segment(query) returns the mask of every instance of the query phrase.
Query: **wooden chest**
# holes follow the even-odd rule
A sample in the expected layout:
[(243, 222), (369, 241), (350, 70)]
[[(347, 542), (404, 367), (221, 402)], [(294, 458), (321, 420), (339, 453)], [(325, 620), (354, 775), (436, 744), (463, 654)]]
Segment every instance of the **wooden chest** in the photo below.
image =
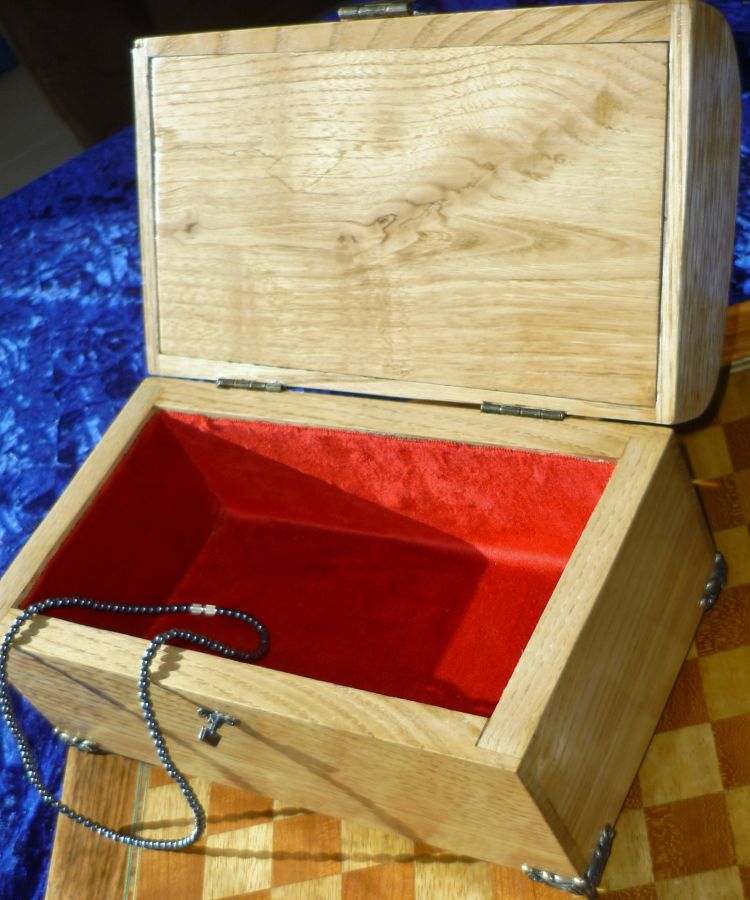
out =
[[(715, 549), (669, 427), (703, 412), (717, 383), (729, 275), (738, 159), (739, 88), (731, 35), (718, 13), (698, 3), (652, 2), (432, 16), (147, 39), (134, 52), (149, 379), (144, 382), (0, 583), (5, 627), (23, 604), (50, 596), (78, 595), (124, 604), (205, 603), (246, 609), (268, 625), (272, 649), (259, 665), (246, 665), (187, 649), (167, 647), (155, 669), (154, 701), (175, 761), (186, 771), (507, 865), (533, 864), (567, 875), (584, 871), (605, 825), (615, 820), (696, 628)], [(11, 658), (11, 679), (57, 726), (126, 756), (154, 760), (137, 703), (138, 662), (148, 636), (179, 623), (240, 645), (251, 636), (215, 632), (216, 623), (68, 613), (27, 628)], [(199, 706), (237, 717), (217, 748), (198, 741)]]

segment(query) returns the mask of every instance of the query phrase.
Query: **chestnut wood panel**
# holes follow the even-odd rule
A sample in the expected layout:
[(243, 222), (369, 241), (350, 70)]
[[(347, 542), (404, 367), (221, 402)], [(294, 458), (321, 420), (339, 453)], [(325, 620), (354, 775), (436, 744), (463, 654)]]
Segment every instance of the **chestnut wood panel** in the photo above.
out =
[[(701, 616), (699, 600), (713, 565), (714, 545), (674, 439), (660, 452), (657, 466), (647, 466), (648, 475), (627, 500), (627, 491), (618, 491), (629, 524), (625, 540), (619, 535), (615, 554), (606, 563), (593, 551), (572, 559), (557, 589), (568, 597), (570, 612), (566, 617), (557, 609), (554, 623), (542, 619), (479, 744), (510, 754), (517, 741), (526, 748), (519, 772), (543, 809), (566, 824), (573, 842), (584, 852), (593, 847), (605, 820), (612, 823), (638, 767), (646, 742), (653, 732)], [(593, 574), (599, 586), (590, 593), (597, 597), (589, 612), (582, 601), (590, 592), (580, 589)], [(538, 714), (528, 718), (516, 729), (515, 710), (532, 706)], [(534, 688), (534, 670), (545, 675), (536, 685), (552, 687), (544, 700)], [(564, 657), (563, 668), (558, 678), (554, 668)], [(630, 462), (644, 455), (634, 447)], [(629, 461), (627, 451), (620, 466)], [(602, 503), (594, 515), (604, 511)]]
[[(152, 692), (155, 709), (177, 766), (206, 778), (427, 841), (518, 867), (527, 859), (530, 845), (543, 864), (571, 872), (572, 864), (516, 774), (514, 760), (476, 748), (483, 719), (261, 669), (170, 647), (156, 663)], [(137, 690), (139, 659), (146, 641), (106, 632), (96, 632), (61, 621), (40, 619), (18, 643), (9, 663), (10, 679), (52, 722), (70, 732), (87, 735), (107, 748), (137, 759), (153, 760), (153, 748), (140, 715)], [(239, 725), (224, 730), (220, 750), (197, 741), (201, 721), (196, 711), (199, 704), (238, 717)]]
[(667, 152), (668, 163), (665, 209), (664, 255), (664, 284), (661, 313), (661, 340), (664, 347), (673, 346), (677, 352), (660, 354), (658, 421), (681, 422), (697, 417), (706, 408), (717, 380), (725, 322), (731, 267), (738, 179), (741, 103), (739, 73), (733, 37), (725, 20), (716, 9), (694, 0), (682, 0), (674, 5), (670, 61), (670, 111)]
[[(420, 839), (472, 852), (520, 865), (529, 845), (536, 847), (544, 864), (570, 869), (580, 861), (563, 855), (559, 844), (514, 775), (519, 757), (487, 752), (475, 746), (486, 720), (215, 659), (193, 652), (168, 650), (158, 674), (157, 703), (180, 760), (190, 771), (352, 818), (407, 831)], [(1, 584), (0, 595), (6, 611), (27, 590), (43, 564), (129, 445), (133, 436), (155, 406), (271, 420), (313, 424), (572, 452), (615, 458), (638, 436), (645, 445), (666, 440), (663, 431), (647, 427), (575, 420), (551, 423), (486, 416), (475, 410), (288, 393), (277, 395), (225, 392), (211, 385), (152, 379), (144, 383), (59, 502), (54, 514), (44, 523)], [(98, 632), (58, 620), (42, 620), (30, 630), (34, 638), (15, 651), (11, 677), (49, 717), (71, 732), (86, 734), (127, 755), (150, 759), (151, 748), (139, 721), (135, 685), (138, 657), (145, 642), (122, 635)], [(235, 749), (226, 741), (228, 756), (213, 757), (194, 743), (198, 703), (236, 713), (249, 729), (238, 731)], [(468, 814), (452, 815), (461, 803), (479, 811), (475, 824)], [(436, 779), (447, 778), (449, 786), (435, 792)], [(298, 756), (293, 748), (304, 748), (311, 758)]]
[[(684, 895), (700, 897), (742, 897), (750, 888), (750, 819), (747, 814), (750, 783), (747, 749), (750, 732), (750, 704), (747, 691), (738, 690), (736, 658), (750, 645), (747, 572), (743, 573), (747, 543), (729, 557), (730, 583), (715, 608), (703, 616), (695, 643), (682, 668), (645, 759), (615, 825), (617, 833), (603, 886), (612, 900)], [(182, 900), (205, 900), (257, 888), (267, 900), (323, 896), (338, 900), (381, 896), (401, 900), (433, 900), (437, 897), (477, 896), (487, 900), (552, 900), (554, 893), (528, 881), (520, 871), (491, 866), (491, 884), (485, 866), (386, 832), (312, 815), (291, 806), (214, 784), (208, 802), (208, 839), (190, 855), (135, 853), (127, 870), (119, 868), (116, 895), (131, 898), (156, 895), (166, 874), (201, 861), (202, 876), (194, 877)], [(691, 434), (687, 447), (695, 474), (706, 486), (702, 489), (717, 542), (750, 522), (750, 456), (739, 457), (734, 470), (724, 445), (742, 451), (734, 432), (746, 430), (750, 411), (750, 372), (732, 372), (717, 418), (706, 429)], [(106, 845), (81, 829), (72, 829), (60, 821), (61, 850), (53, 855), (49, 900), (99, 900), (104, 894), (97, 888), (110, 864)], [(97, 796), (120, 795), (119, 780), (137, 781), (138, 763), (124, 763), (125, 773), (114, 778), (103, 757), (95, 760), (73, 752), (69, 756), (64, 797), (85, 808)], [(137, 820), (149, 828), (167, 824), (188, 830), (188, 818), (181, 808), (174, 810), (161, 770), (145, 767), (139, 790), (133, 790), (127, 817), (113, 812), (112, 822)], [(715, 510), (736, 510), (730, 520)], [(62, 893), (53, 889), (59, 882), (67, 887)], [(148, 797), (148, 816), (141, 815)]]
[[(664, 423), (694, 417), (709, 399), (715, 375), (714, 350), (719, 341), (727, 284), (725, 259), (731, 242), (731, 215), (727, 212), (734, 202), (732, 175), (738, 157), (735, 118), (738, 99), (732, 46), (722, 19), (689, 0), (501, 12), (145, 39), (135, 50), (149, 367), (152, 371), (189, 377), (223, 375), (281, 380), (303, 385), (365, 391), (389, 395), (479, 402), (484, 399), (564, 409), (570, 413)], [(637, 174), (622, 165), (617, 178), (641, 177), (636, 197), (648, 195), (657, 206), (663, 192), (667, 205), (660, 298), (655, 298), (649, 315), (638, 305), (646, 287), (635, 270), (624, 293), (617, 288), (625, 282), (598, 280), (604, 295), (597, 298), (569, 273), (560, 283), (548, 278), (548, 290), (533, 312), (519, 299), (537, 276), (538, 253), (554, 257), (556, 247), (567, 244), (572, 259), (582, 262), (591, 255), (577, 254), (568, 221), (556, 222), (560, 178), (564, 182), (581, 142), (567, 153), (565, 147), (551, 147), (546, 131), (526, 143), (537, 153), (534, 164), (517, 168), (515, 157), (504, 152), (514, 140), (495, 141), (503, 161), (457, 181), (451, 175), (483, 159), (460, 152), (448, 166), (428, 160), (428, 171), (418, 137), (416, 153), (408, 152), (405, 166), (409, 175), (429, 172), (424, 182), (414, 177), (409, 188), (449, 188), (437, 198), (406, 195), (395, 182), (405, 210), (385, 209), (377, 196), (370, 202), (375, 171), (369, 179), (359, 171), (347, 176), (369, 155), (330, 139), (338, 121), (342, 126), (358, 120), (357, 108), (369, 107), (369, 120), (377, 124), (378, 101), (383, 127), (367, 134), (367, 143), (392, 156), (398, 141), (384, 141), (382, 132), (397, 130), (406, 92), (363, 87), (372, 66), (358, 64), (357, 71), (365, 74), (338, 87), (330, 76), (345, 61), (373, 56), (390, 63), (389, 52), (404, 61), (422, 54), (438, 69), (442, 53), (463, 52), (469, 71), (472, 61), (493, 50), (513, 55), (514, 52), (560, 51), (561, 67), (553, 71), (565, 81), (566, 43), (576, 44), (578, 57), (596, 51), (639, 52), (657, 42), (669, 54), (669, 115), (662, 103), (671, 166), (662, 178), (666, 191), (651, 192), (646, 182), (663, 165), (663, 145), (654, 144), (647, 164)], [(160, 130), (162, 104), (155, 75), (185, 64), (200, 69), (208, 53), (220, 68), (256, 59), (261, 70), (281, 65), (292, 56), (327, 59), (313, 88), (317, 91), (314, 108), (296, 81), (304, 108), (294, 127), (307, 129), (306, 140), (316, 142), (305, 172), (298, 135), (283, 127), (265, 162), (271, 173), (260, 197), (272, 198), (276, 189), (279, 199), (276, 223), (259, 243), (255, 239), (245, 242), (259, 252), (247, 255), (236, 246), (220, 251), (207, 248), (228, 200), (234, 204), (243, 193), (243, 163), (259, 155), (240, 151), (233, 165), (239, 175), (202, 222), (192, 213), (205, 201), (184, 202), (184, 220), (170, 225), (191, 268), (193, 251), (202, 244), (210, 262), (212, 253), (223, 257), (194, 275), (193, 300), (178, 297), (174, 311), (167, 314), (168, 329), (159, 316), (161, 268), (157, 272), (153, 223), (153, 200), (160, 218), (159, 173), (164, 142), (155, 143), (151, 125)], [(277, 268), (275, 258), (288, 250), (290, 195), (294, 205), (311, 185), (322, 198), (326, 184), (336, 186), (337, 195), (347, 180), (365, 185), (348, 189), (357, 206), (339, 223), (347, 226), (326, 239), (326, 226), (303, 245), (307, 253), (301, 264)], [(618, 88), (618, 82), (636, 71), (627, 65), (613, 78), (606, 72), (590, 111), (576, 107), (572, 119), (557, 123), (557, 144), (581, 139), (591, 120), (603, 123), (600, 115), (605, 105), (620, 125), (612, 129), (630, 143), (641, 139), (656, 95), (635, 87), (640, 96), (632, 104)], [(486, 300), (470, 288), (482, 266), (483, 251), (529, 233), (527, 209), (539, 207), (537, 194), (551, 188), (552, 202), (542, 196), (541, 202), (552, 210), (550, 240), (512, 247), (518, 259), (532, 254), (520, 283), (510, 265), (499, 283), (508, 289), (490, 298), (489, 318), (477, 306)], [(501, 182), (504, 190), (516, 175), (530, 183), (523, 215), (514, 217), (511, 202), (504, 220), (478, 231), (474, 220), (460, 221), (474, 194), (487, 194), (488, 183)], [(234, 282), (247, 302), (242, 314), (224, 294), (216, 302), (220, 340), (204, 340), (216, 288), (235, 273)], [(437, 273), (438, 291), (414, 278), (416, 295), (436, 311), (425, 331), (419, 304), (409, 304), (403, 283), (416, 259), (416, 271)], [(326, 255), (334, 254), (331, 272), (346, 270), (342, 288), (316, 298), (321, 279), (314, 274)], [(605, 228), (612, 195), (592, 211), (577, 239), (594, 246), (594, 256), (609, 249), (591, 239), (602, 217)], [(239, 219), (231, 213), (218, 230), (228, 235), (228, 244), (256, 213), (253, 195), (240, 202)], [(620, 303), (627, 326), (617, 342), (613, 328), (601, 322), (608, 297)], [(349, 339), (346, 299), (359, 301), (364, 338)], [(443, 277), (442, 267), (458, 252), (471, 262), (464, 282), (459, 277)], [(469, 122), (476, 120), (472, 89), (458, 87), (449, 93), (449, 105), (463, 102)], [(556, 310), (570, 300), (573, 320), (562, 325), (561, 340), (545, 341), (544, 334), (554, 334)], [(220, 128), (207, 129), (204, 144), (210, 146), (227, 121), (244, 122), (245, 111), (226, 117)], [(228, 141), (217, 170), (231, 168), (237, 142)], [(312, 284), (291, 294), (286, 290), (306, 267)], [(434, 102), (421, 94), (437, 91), (436, 85), (423, 85), (423, 78), (406, 81), (421, 84), (419, 104)], [(405, 78), (416, 66), (405, 63), (387, 66), (396, 80), (401, 70)], [(171, 186), (184, 200), (193, 188), (180, 179)], [(638, 365), (645, 366), (645, 355), (652, 354), (648, 378), (638, 381)], [(636, 209), (622, 208), (621, 221), (627, 233), (628, 223), (637, 215)], [(647, 339), (644, 328), (662, 328), (657, 347)], [(588, 332), (579, 311), (590, 304), (593, 322)], [(593, 360), (609, 341), (614, 366), (606, 352), (597, 361), (584, 361), (588, 353)], [(197, 168), (185, 160), (186, 181), (193, 182)], [(168, 293), (183, 291), (175, 272)], [(487, 224), (486, 210), (478, 203), (478, 221)], [(183, 91), (170, 91), (178, 105), (186, 99)], [(304, 231), (311, 222), (296, 219), (295, 229)], [(580, 376), (564, 387), (568, 369)], [(182, 318), (188, 307), (197, 315), (189, 323)], [(286, 328), (266, 327), (276, 317)], [(617, 138), (607, 131), (602, 148)], [(496, 303), (507, 304), (507, 315), (502, 316)], [(162, 128), (162, 137), (173, 136), (171, 127)], [(589, 193), (597, 188), (597, 179), (586, 185)], [(363, 204), (374, 214), (361, 218)], [(561, 379), (539, 373), (560, 371)], [(270, 116), (262, 105), (257, 119)], [(354, 246), (369, 231), (371, 240)], [(340, 210), (327, 219), (329, 230)], [(706, 253), (717, 265), (704, 265)], [(496, 373), (510, 373), (507, 384)], [(451, 320), (461, 320), (451, 335)], [(638, 126), (625, 125), (629, 114)], [(479, 241), (458, 238), (479, 234)], [(561, 362), (570, 351), (570, 366)], [(709, 135), (725, 135), (719, 143)], [(207, 156), (198, 153), (204, 169)]]
[[(126, 846), (106, 841), (75, 824), (68, 818), (60, 816), (57, 823), (46, 893), (48, 900), (58, 899), (99, 900), (122, 896), (122, 886), (126, 878), (131, 851)], [(124, 833), (130, 833), (137, 816), (141, 771), (138, 764), (119, 756), (108, 755), (94, 756), (69, 750), (61, 801), (95, 820)]]
[(163, 354), (379, 379), (530, 393), (574, 399), (653, 407), (658, 340), (667, 47), (666, 43), (594, 45), (408, 49), (157, 58), (151, 65), (159, 343)]

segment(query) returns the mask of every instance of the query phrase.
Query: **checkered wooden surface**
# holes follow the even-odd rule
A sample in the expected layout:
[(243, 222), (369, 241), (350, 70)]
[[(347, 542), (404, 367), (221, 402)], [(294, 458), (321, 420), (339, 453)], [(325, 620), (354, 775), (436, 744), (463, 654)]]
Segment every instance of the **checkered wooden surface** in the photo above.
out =
[[(716, 608), (706, 614), (616, 826), (618, 834), (605, 876), (606, 895), (613, 900), (740, 900), (750, 894), (750, 371), (732, 373), (717, 417), (706, 427), (683, 438), (718, 546), (729, 562), (729, 584)], [(48, 891), (49, 898), (143, 898), (291, 900), (456, 900), (462, 898), (517, 900), (552, 898), (564, 895), (529, 882), (520, 872), (445, 853), (401, 837), (292, 808), (230, 788), (197, 780), (193, 784), (208, 810), (209, 828), (201, 843), (186, 853), (128, 852), (124, 847), (105, 848), (90, 835), (66, 822), (60, 824)], [(145, 833), (165, 836), (183, 834), (191, 825), (182, 798), (159, 769), (119, 760), (88, 759), (72, 754), (65, 785), (69, 803), (84, 795), (124, 823), (138, 822)]]

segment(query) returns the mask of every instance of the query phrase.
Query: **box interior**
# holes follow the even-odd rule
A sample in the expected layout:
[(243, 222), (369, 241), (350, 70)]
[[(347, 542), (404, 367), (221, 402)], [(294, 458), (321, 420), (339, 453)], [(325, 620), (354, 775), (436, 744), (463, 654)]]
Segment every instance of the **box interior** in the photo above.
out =
[[(204, 603), (245, 609), (269, 628), (271, 647), (261, 665), (295, 674), (483, 716), (491, 715), (613, 470), (614, 462), (517, 450), (156, 411), (48, 565), (24, 602), (71, 594), (125, 604)], [(175, 626), (197, 630), (235, 646), (254, 646), (255, 635), (222, 618), (130, 616), (68, 609), (61, 617), (100, 628), (146, 637)]]

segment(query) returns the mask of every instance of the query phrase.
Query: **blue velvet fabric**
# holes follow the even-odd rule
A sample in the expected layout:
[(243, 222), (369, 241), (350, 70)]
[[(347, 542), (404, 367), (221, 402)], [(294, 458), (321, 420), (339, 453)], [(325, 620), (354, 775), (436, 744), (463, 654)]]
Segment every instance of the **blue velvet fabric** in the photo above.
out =
[[(4, 571), (145, 374), (142, 322), (133, 136), (130, 130), (114, 137), (0, 202), (0, 571)], [(25, 781), (14, 742), (4, 727), (0, 732), (0, 899), (21, 900), (43, 896), (55, 820), (52, 810), (42, 805)], [(59, 790), (66, 752), (44, 721), (26, 702), (15, 700), (48, 784)]]
[[(4, 570), (78, 468), (145, 373), (142, 326), (133, 142), (132, 131), (126, 130), (0, 202), (0, 573)], [(14, 744), (5, 729), (0, 729), (0, 900), (24, 900), (43, 896), (55, 819), (26, 786)], [(750, 294), (750, 6), (740, 0), (715, 0), (735, 31), (742, 68), (744, 116), (740, 205), (731, 301), (738, 302)], [(65, 752), (36, 712), (20, 699), (17, 704), (49, 785), (59, 789)], [(547, 4), (540, 2), (481, 2), (445, 0), (430, 7), (442, 12)]]

